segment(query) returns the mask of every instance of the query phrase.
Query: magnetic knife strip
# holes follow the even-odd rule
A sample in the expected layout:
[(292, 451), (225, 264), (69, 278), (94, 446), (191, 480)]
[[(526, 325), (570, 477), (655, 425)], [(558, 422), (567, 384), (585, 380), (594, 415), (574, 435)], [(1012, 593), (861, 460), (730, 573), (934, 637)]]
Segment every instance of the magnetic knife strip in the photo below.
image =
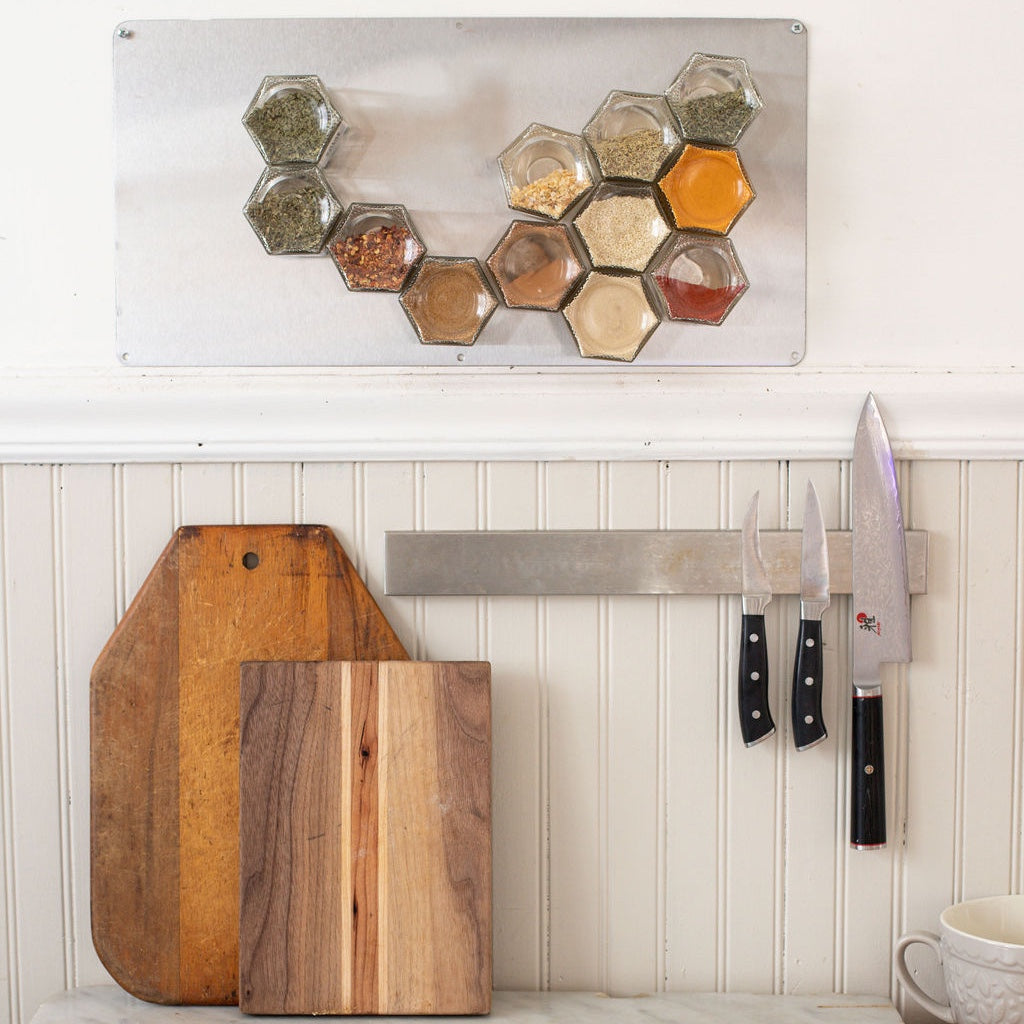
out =
[[(601, 530), (529, 531), (390, 531), (385, 534), (385, 593), (389, 595), (472, 595), (495, 596), (518, 595), (730, 594), (741, 593), (741, 531)], [(762, 531), (759, 539), (774, 595), (800, 593), (801, 531)], [(852, 593), (852, 531), (827, 532), (831, 594)], [(927, 531), (905, 531), (909, 594), (927, 592)]]

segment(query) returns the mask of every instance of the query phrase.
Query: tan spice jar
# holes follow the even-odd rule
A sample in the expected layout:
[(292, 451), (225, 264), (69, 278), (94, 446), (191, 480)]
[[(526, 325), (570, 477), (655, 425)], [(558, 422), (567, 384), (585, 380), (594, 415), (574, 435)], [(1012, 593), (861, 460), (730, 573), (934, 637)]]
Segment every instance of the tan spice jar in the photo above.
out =
[(473, 344), (499, 302), (482, 272), (479, 262), (474, 258), (427, 256), (420, 264), (400, 300), (422, 343), (468, 345)]

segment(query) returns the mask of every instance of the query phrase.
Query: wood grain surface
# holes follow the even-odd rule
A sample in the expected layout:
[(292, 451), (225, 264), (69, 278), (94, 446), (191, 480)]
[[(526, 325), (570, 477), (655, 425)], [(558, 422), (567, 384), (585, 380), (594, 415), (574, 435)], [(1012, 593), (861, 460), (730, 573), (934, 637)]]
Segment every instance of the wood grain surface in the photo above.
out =
[(270, 1014), (472, 1014), (489, 1012), (491, 989), (490, 671), (488, 664), (400, 662), (254, 663), (241, 666), (240, 848), (241, 878), (240, 945), (240, 1007), (244, 1012)]
[(406, 658), (406, 652), (330, 531), (322, 526), (181, 527), (165, 550), (94, 666), (91, 682), (92, 888), (93, 941), (101, 958), (118, 984), (141, 998), (164, 1003), (227, 1004), (238, 1003), (238, 683), (240, 662), (253, 659)]

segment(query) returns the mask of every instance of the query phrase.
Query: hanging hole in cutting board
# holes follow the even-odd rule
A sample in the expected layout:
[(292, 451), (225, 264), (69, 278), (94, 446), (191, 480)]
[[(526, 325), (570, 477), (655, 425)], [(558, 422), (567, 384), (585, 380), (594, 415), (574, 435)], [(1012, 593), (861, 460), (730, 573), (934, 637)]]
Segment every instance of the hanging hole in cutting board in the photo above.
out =
[(242, 561), (243, 566), (248, 570), (254, 570), (259, 564), (260, 560), (258, 554), (252, 551), (243, 554)]

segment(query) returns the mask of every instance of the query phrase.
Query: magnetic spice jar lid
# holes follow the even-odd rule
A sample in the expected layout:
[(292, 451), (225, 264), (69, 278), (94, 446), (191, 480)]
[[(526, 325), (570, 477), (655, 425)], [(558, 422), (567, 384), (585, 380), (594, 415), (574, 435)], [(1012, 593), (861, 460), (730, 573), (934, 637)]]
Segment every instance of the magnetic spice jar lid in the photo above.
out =
[(591, 194), (584, 207), (574, 218), (573, 226), (582, 240), (594, 267), (642, 272), (671, 231), (650, 186), (603, 183)]
[(257, 92), (243, 116), (242, 121), (266, 162), (271, 165), (294, 164), (317, 164), (324, 158), (332, 144), (347, 130), (347, 125), (331, 100), (321, 80), (316, 75), (272, 75), (264, 78)]
[(691, 233), (680, 233), (675, 235), (651, 266), (650, 275), (670, 319), (715, 325), (720, 325), (748, 288), (748, 281), (731, 239)]
[(731, 146), (735, 145), (763, 107), (763, 102), (751, 76), (747, 63), (743, 58), (694, 53), (666, 92), (666, 98), (679, 124), (685, 140)]
[(473, 258), (427, 256), (421, 261), (399, 299), (421, 342), (427, 344), (473, 345), (497, 306), (498, 301), (477, 260)]
[(585, 270), (566, 225), (560, 224), (547, 224), (515, 219), (486, 261), (505, 302), (509, 307), (556, 311), (560, 309), (567, 295)]
[(342, 211), (342, 205), (317, 167), (269, 167), (265, 169), (244, 207), (244, 214), (266, 250), (269, 254), (317, 254), (321, 251), (332, 226)]
[(674, 116), (664, 95), (638, 93), (616, 90), (608, 95), (583, 130), (583, 135), (594, 153), (603, 177), (652, 182), (666, 162), (678, 149), (682, 142)]
[(660, 322), (658, 314), (651, 302), (641, 277), (634, 274), (613, 274), (596, 270), (591, 272), (563, 310), (563, 315), (571, 331), (581, 355), (586, 358), (602, 358), (629, 362), (635, 358)]
[(658, 183), (669, 206), (677, 228), (681, 230), (702, 230), (726, 235), (738, 218), (754, 199), (755, 194), (736, 151), (729, 149), (715, 149), (687, 144), (680, 156)]
[(353, 203), (328, 240), (327, 250), (348, 288), (354, 291), (400, 291), (413, 268), (425, 253), (425, 248), (416, 231), (405, 207), (399, 204), (377, 204)]
[(587, 148), (581, 136), (533, 122), (497, 157), (508, 205), (512, 209), (532, 214), (552, 220), (560, 220), (593, 186), (595, 176), (591, 168)]

